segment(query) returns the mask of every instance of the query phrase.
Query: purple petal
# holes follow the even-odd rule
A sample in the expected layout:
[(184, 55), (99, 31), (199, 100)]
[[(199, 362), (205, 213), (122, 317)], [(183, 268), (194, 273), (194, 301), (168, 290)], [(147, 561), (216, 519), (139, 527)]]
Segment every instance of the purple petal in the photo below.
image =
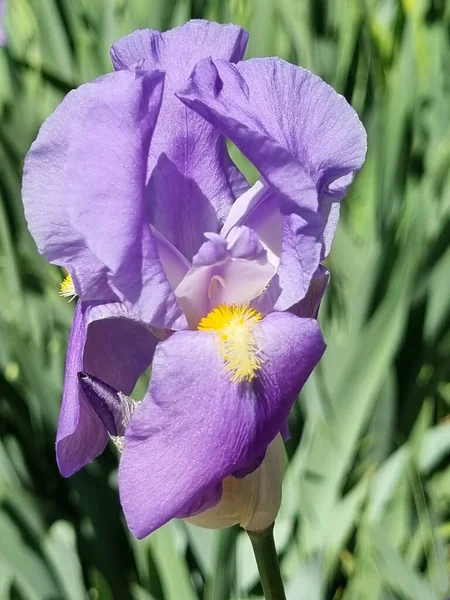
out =
[(124, 308), (117, 304), (99, 306), (90, 308), (79, 302), (76, 308), (67, 355), (64, 390), (56, 442), (56, 451), (59, 470), (67, 478), (104, 451), (108, 439), (107, 430), (92, 408), (81, 388), (77, 375), (81, 371), (86, 371), (102, 380), (117, 390), (130, 394), (137, 380), (151, 362), (157, 341), (147, 328), (129, 317)]
[(107, 431), (80, 390), (77, 374), (83, 368), (83, 351), (86, 339), (86, 324), (81, 301), (75, 309), (74, 319), (67, 353), (64, 390), (56, 440), (56, 453), (59, 469), (63, 476), (67, 478), (104, 451), (108, 439)]
[(136, 406), (136, 402), (128, 396), (110, 386), (100, 379), (83, 371), (78, 373), (78, 378), (83, 392), (97, 415), (111, 436), (123, 436), (126, 428), (130, 420)]
[(121, 404), (119, 394), (116, 390), (101, 380), (80, 370), (77, 374), (82, 390), (90, 405), (101, 421), (110, 435), (118, 436), (118, 425), (122, 416), (121, 409)]
[(206, 56), (225, 59), (236, 62), (242, 59), (248, 42), (248, 34), (242, 28), (229, 24), (224, 25), (204, 20), (192, 20), (181, 26), (162, 33), (155, 30), (138, 30), (114, 43), (111, 49), (111, 59), (116, 70), (129, 69), (143, 69), (152, 70), (160, 68), (172, 72), (171, 76), (178, 85), (182, 85), (197, 63)]
[(230, 255), (228, 248), (227, 240), (221, 236), (215, 233), (205, 233), (206, 240), (199, 249), (197, 254), (193, 258), (192, 263), (193, 267), (204, 267), (211, 266), (229, 259)]
[[(177, 94), (180, 99), (214, 125), (240, 149), (255, 165), (268, 183), (274, 187), (283, 195), (282, 212), (303, 211), (302, 217), (308, 221), (308, 209), (315, 211), (318, 207), (326, 223), (332, 202), (343, 198), (356, 173), (364, 162), (366, 147), (365, 131), (355, 112), (341, 96), (314, 74), (279, 59), (264, 59), (253, 59), (233, 65), (226, 61), (205, 59), (196, 66), (189, 82), (183, 91)], [(328, 238), (333, 237), (330, 229)]]
[[(137, 74), (126, 71), (107, 75), (78, 89), (73, 101), (81, 114), (82, 122), (64, 124), (73, 127), (66, 164), (66, 201), (72, 226), (82, 234), (88, 246), (101, 261), (115, 274), (121, 270), (135, 270), (140, 272), (142, 265), (135, 265), (141, 253), (137, 238), (147, 222), (146, 209), (144, 198), (147, 160), (150, 142), (161, 102), (163, 86), (163, 74), (159, 72)], [(66, 118), (71, 115), (60, 115)]]
[(312, 318), (317, 318), (318, 311), (323, 297), (328, 286), (330, 278), (330, 273), (326, 268), (320, 265), (312, 280), (306, 296), (296, 305), (291, 308), (292, 313), (299, 317)]
[[(70, 212), (69, 199), (71, 185), (75, 183), (68, 178), (67, 173), (73, 151), (79, 153), (78, 145), (85, 151), (84, 134), (89, 127), (89, 110), (94, 111), (96, 104), (101, 108), (105, 102), (104, 95), (117, 80), (117, 76), (109, 75), (93, 83), (89, 83), (70, 93), (43, 125), (25, 160), (22, 194), (28, 225), (40, 252), (51, 262), (64, 266), (70, 271), (78, 294), (84, 299), (97, 299), (105, 301), (117, 299), (116, 295), (109, 285), (107, 264), (98, 258), (85, 239), (84, 232), (74, 226)], [(77, 205), (89, 207), (95, 206), (89, 198), (82, 197), (74, 199)], [(101, 232), (103, 225), (100, 221), (103, 215), (100, 213), (93, 217), (93, 224)], [(76, 180), (83, 179), (86, 174), (82, 171), (75, 174)], [(139, 94), (141, 85), (130, 86)], [(101, 166), (97, 175), (103, 181)], [(92, 167), (98, 163), (94, 158)], [(97, 145), (90, 150), (95, 152)]]
[(274, 266), (278, 267), (280, 259), (282, 238), (281, 221), (281, 215), (277, 195), (266, 185), (259, 181), (255, 185), (237, 199), (233, 205), (223, 226), (221, 233), (222, 236), (227, 237), (233, 228), (243, 225), (254, 231), (264, 246), (268, 254), (270, 260)]
[(247, 40), (247, 33), (239, 27), (197, 20), (163, 33), (150, 30), (137, 31), (114, 44), (111, 51), (112, 60), (116, 69), (162, 69), (166, 71), (166, 83), (161, 111), (151, 144), (148, 168), (149, 181), (147, 193), (151, 223), (190, 260), (199, 249), (205, 231), (218, 231), (236, 197), (246, 189), (247, 183), (228, 156), (224, 138), (207, 122), (182, 104), (173, 94), (183, 84), (198, 61), (206, 56), (236, 61), (242, 59)]
[(195, 329), (202, 317), (206, 316), (213, 308), (222, 304), (233, 305), (249, 304), (252, 300), (261, 294), (275, 274), (275, 268), (255, 233), (244, 226), (233, 228), (229, 235), (229, 241), (216, 234), (207, 234), (209, 239), (201, 247), (198, 254), (193, 258), (193, 265), (174, 292), (185, 314), (190, 327)]
[(138, 538), (144, 537), (174, 517), (189, 517), (219, 500), (218, 490), (223, 479), (234, 472), (243, 472), (261, 456), (285, 422), (293, 402), (324, 350), (324, 343), (316, 321), (279, 313), (268, 316), (261, 323), (257, 338), (265, 362), (253, 382), (233, 384), (224, 370), (213, 333), (198, 331), (178, 332), (159, 346), (153, 362), (152, 379), (148, 396), (136, 410), (125, 435), (126, 440), (119, 470), (119, 485), (121, 500), (129, 527)]
[(158, 254), (162, 264), (164, 271), (172, 289), (175, 290), (188, 271), (191, 265), (183, 255), (163, 236), (153, 227), (150, 227), (157, 246)]
[[(112, 190), (96, 191), (99, 185), (114, 185), (115, 177), (111, 180), (104, 177), (103, 169), (118, 168), (121, 173), (120, 160), (114, 161), (113, 140), (106, 131), (100, 132), (96, 123), (99, 118), (104, 122), (114, 117), (113, 107), (108, 104), (110, 92), (116, 90), (114, 106), (119, 114), (123, 111), (123, 124), (126, 130), (132, 129), (135, 119), (127, 119), (128, 107), (134, 114), (143, 96), (145, 79), (128, 74), (112, 74), (82, 86), (69, 94), (43, 125), (26, 158), (23, 185), (23, 198), (28, 224), (40, 251), (49, 261), (66, 266), (78, 283), (77, 290), (84, 298), (91, 299), (98, 297), (92, 284), (98, 274), (106, 275), (105, 266), (109, 259), (101, 261), (86, 241), (84, 229), (74, 226), (73, 220), (88, 221), (88, 234), (93, 238), (94, 247), (100, 245), (100, 255), (110, 250), (113, 255), (118, 251), (111, 233), (115, 234), (122, 224), (118, 218), (113, 224), (113, 232), (106, 231), (104, 219), (109, 226), (112, 212), (105, 204), (109, 198), (107, 191), (113, 191), (112, 205), (118, 203), (118, 195)], [(95, 185), (95, 197), (106, 209), (106, 216), (101, 210), (93, 212), (94, 204), (90, 192), (85, 196), (86, 189), (79, 190), (79, 186), (85, 185), (86, 178), (89, 186)], [(85, 138), (96, 124), (97, 134), (105, 134), (105, 139), (100, 138), (90, 147), (85, 144)], [(84, 151), (90, 161), (87, 179), (84, 171), (86, 160), (82, 155)], [(108, 154), (99, 165), (96, 152), (103, 154), (109, 150)], [(117, 97), (125, 85), (128, 89), (124, 93), (123, 101)], [(76, 186), (77, 194), (82, 191), (84, 195), (77, 197), (72, 190), (72, 186)], [(127, 229), (135, 214), (123, 224)], [(113, 262), (120, 262), (120, 255), (113, 257)], [(78, 157), (78, 162), (74, 165), (71, 160)], [(140, 177), (138, 172), (128, 177)], [(109, 244), (103, 244), (109, 234)], [(123, 187), (119, 177), (119, 190)], [(136, 184), (132, 193), (140, 188)], [(76, 205), (70, 207), (69, 200)], [(130, 154), (135, 153), (132, 145)], [(99, 240), (94, 239), (97, 232)]]
[(312, 279), (318, 268), (322, 250), (322, 229), (318, 222), (314, 226), (303, 219), (301, 215), (294, 213), (282, 216), (282, 247), (280, 261), (276, 276), (272, 279), (268, 288), (253, 304), (255, 308), (264, 314), (277, 310), (282, 311), (290, 309), (304, 299), (310, 288)]
[(145, 194), (147, 160), (150, 141), (162, 96), (163, 74), (158, 72), (148, 73), (123, 71), (104, 76), (71, 92), (43, 126), (26, 159), (23, 189), (23, 196), (28, 223), (40, 251), (52, 262), (66, 266), (73, 278), (77, 292), (84, 299), (110, 301), (119, 299), (132, 308), (140, 318), (158, 327), (171, 326), (184, 320), (161, 264), (156, 243), (149, 228)]
[[(318, 323), (315, 319), (307, 318), (299, 318), (289, 313), (282, 313), (278, 312), (267, 315), (261, 322), (257, 340), (262, 353), (263, 363), (260, 374), (256, 378), (255, 391), (261, 400), (258, 404), (258, 422), (269, 421), (272, 405), (282, 402), (282, 406), (280, 420), (272, 424), (270, 431), (270, 441), (283, 429), (293, 403), (323, 354), (326, 348)], [(263, 443), (262, 448), (266, 447)]]
[(228, 246), (230, 254), (233, 258), (238, 259), (257, 260), (266, 255), (266, 252), (257, 233), (252, 229), (244, 225), (232, 228), (227, 238)]
[(319, 265), (322, 250), (321, 235), (321, 227), (319, 223), (312, 224), (312, 219), (306, 221), (302, 215), (292, 214), (283, 216), (282, 223), (283, 234), (281, 258), (277, 273), (279, 286), (281, 290), (274, 306), (276, 310), (284, 311), (294, 305), (304, 297), (309, 289), (311, 280)]

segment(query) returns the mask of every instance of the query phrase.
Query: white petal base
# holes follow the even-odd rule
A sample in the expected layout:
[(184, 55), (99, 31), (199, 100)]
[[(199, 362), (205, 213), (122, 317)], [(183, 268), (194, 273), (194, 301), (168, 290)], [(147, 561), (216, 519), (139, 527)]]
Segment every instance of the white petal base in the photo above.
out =
[(238, 524), (248, 531), (256, 532), (266, 530), (274, 521), (280, 508), (284, 458), (284, 445), (282, 436), (279, 434), (268, 447), (265, 458), (259, 468), (252, 473), (241, 479), (230, 476), (223, 481), (223, 494), (219, 503), (214, 507), (185, 521), (201, 527), (213, 529), (224, 528)]

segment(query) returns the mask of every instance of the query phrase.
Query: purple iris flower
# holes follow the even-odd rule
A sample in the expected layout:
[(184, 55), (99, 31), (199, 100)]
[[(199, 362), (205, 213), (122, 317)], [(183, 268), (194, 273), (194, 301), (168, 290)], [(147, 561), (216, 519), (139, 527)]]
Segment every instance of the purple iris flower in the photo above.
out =
[[(245, 477), (259, 467), (269, 446), (285, 428), (292, 404), (326, 348), (315, 316), (329, 276), (320, 263), (328, 254), (339, 213), (339, 203), (365, 158), (366, 134), (353, 109), (316, 75), (276, 58), (243, 60), (248, 35), (239, 27), (194, 20), (169, 32), (137, 31), (114, 44), (111, 53), (115, 71), (72, 91), (43, 125), (25, 163), (23, 194), (27, 221), (41, 253), (51, 262), (66, 267), (71, 276), (62, 291), (79, 295), (68, 349), (63, 400), (55, 445), (60, 472), (68, 477), (102, 452), (111, 436), (123, 447), (118, 475), (121, 500), (130, 529), (141, 538), (173, 518), (189, 518), (215, 506), (224, 494), (224, 479)], [(230, 139), (258, 169), (261, 178), (252, 188), (228, 156), (226, 138)], [(152, 364), (152, 377), (146, 398), (137, 406), (128, 398), (138, 378)]]

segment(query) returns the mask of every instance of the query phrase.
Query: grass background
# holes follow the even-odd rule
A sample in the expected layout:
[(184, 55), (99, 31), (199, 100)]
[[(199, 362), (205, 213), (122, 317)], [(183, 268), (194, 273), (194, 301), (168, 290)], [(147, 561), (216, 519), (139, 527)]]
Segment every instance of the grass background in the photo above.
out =
[(118, 502), (115, 455), (111, 448), (93, 464), (67, 481), (58, 474), (54, 454), (54, 441), (61, 391), (66, 344), (73, 308), (57, 295), (61, 273), (38, 256), (24, 221), (20, 195), (22, 161), (41, 124), (68, 90), (112, 68), (107, 54), (112, 41), (139, 27), (166, 29), (194, 17), (235, 22), (250, 30), (249, 56), (278, 55), (316, 72), (349, 99), (368, 129), (369, 156), (347, 199), (329, 262), (333, 280), (319, 315), (329, 349), (292, 411), (282, 509), (276, 524), (276, 539), (289, 600), (443, 600), (449, 593), (450, 485), (450, 358), (450, 2), (443, 0), (65, 0), (6, 0), (7, 47), (0, 50), (0, 600), (195, 600), (239, 600), (262, 597), (249, 542), (238, 529), (210, 532), (175, 521), (140, 543), (132, 539), (125, 526)]

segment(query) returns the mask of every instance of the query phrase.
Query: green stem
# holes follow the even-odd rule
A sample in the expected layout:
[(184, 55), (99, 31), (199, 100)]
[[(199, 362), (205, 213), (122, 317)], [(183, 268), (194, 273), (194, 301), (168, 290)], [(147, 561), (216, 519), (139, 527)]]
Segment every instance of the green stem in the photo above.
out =
[(266, 600), (286, 600), (286, 598), (273, 536), (273, 523), (269, 528), (262, 532), (247, 532), (251, 541), (257, 564), (264, 595)]

